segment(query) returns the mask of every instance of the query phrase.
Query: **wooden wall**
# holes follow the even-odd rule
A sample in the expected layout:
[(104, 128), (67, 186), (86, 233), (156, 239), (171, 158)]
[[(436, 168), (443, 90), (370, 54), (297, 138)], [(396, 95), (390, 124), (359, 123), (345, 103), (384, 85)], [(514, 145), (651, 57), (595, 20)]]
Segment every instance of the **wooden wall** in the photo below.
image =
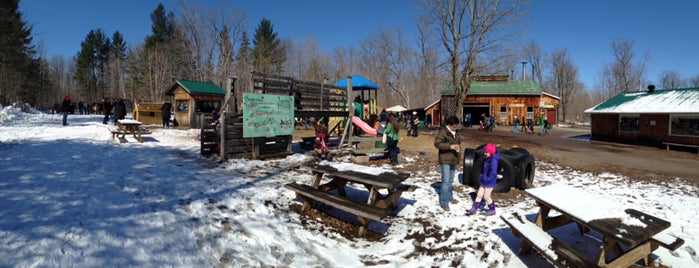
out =
[(619, 125), (619, 114), (591, 114), (591, 139), (598, 140), (629, 144), (653, 146), (661, 146), (663, 142), (699, 145), (699, 137), (669, 135), (670, 125), (668, 114), (641, 114), (639, 118), (639, 131), (621, 131), (618, 129)]
[[(523, 118), (527, 118), (527, 107), (533, 107), (533, 120), (537, 120), (540, 116), (545, 116), (547, 111), (555, 110), (558, 105), (558, 100), (546, 95), (541, 96), (537, 95), (468, 95), (465, 99), (465, 104), (472, 103), (490, 103), (490, 109), (489, 113), (495, 117), (497, 123), (501, 125), (514, 125), (514, 116), (517, 116), (520, 120), (520, 125), (524, 122)], [(500, 109), (501, 105), (507, 107), (507, 115), (502, 119), (500, 115)], [(555, 118), (550, 118), (549, 120), (551, 124), (557, 124)], [(544, 108), (540, 107), (540, 100), (543, 100), (545, 104)], [(479, 118), (481, 114), (471, 114), (475, 118)]]

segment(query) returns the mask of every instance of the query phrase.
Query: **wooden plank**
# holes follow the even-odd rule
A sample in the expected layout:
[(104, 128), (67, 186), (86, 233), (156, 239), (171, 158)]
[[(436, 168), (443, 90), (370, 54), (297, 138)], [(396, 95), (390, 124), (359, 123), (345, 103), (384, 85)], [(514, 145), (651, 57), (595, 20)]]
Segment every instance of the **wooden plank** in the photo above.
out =
[(394, 173), (389, 171), (376, 175), (355, 171), (343, 170), (345, 171), (340, 171), (333, 167), (328, 165), (311, 164), (305, 166), (315, 173), (321, 173), (345, 179), (356, 182), (377, 186), (377, 187), (391, 189), (408, 178), (411, 174), (403, 173)]
[(355, 148), (357, 149), (352, 149), (351, 153), (354, 155), (363, 155), (370, 154), (387, 153), (387, 149), (385, 148)]
[(510, 228), (513, 234), (524, 239), (522, 247), (519, 253), (524, 253), (528, 250), (522, 250), (522, 248), (526, 249), (533, 247), (541, 255), (557, 267), (593, 267), (598, 266), (566, 244), (562, 242), (545, 231), (522, 215), (515, 213), (507, 215), (502, 215), (501, 218)]
[(386, 210), (382, 208), (359, 202), (340, 196), (321, 191), (310, 186), (294, 183), (289, 183), (284, 185), (284, 187), (299, 194), (313, 199), (353, 214), (373, 220), (379, 221), (387, 215)]
[(684, 244), (684, 240), (678, 237), (675, 237), (665, 233), (659, 233), (650, 238), (653, 246), (653, 250), (657, 249), (659, 245), (670, 250), (673, 251), (675, 250)]

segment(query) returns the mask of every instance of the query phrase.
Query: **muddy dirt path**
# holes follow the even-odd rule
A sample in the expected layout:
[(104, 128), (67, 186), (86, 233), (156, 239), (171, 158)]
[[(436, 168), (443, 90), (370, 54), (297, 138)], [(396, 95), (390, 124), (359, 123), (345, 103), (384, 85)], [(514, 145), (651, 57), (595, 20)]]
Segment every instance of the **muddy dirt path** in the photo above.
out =
[[(680, 151), (667, 151), (663, 148), (629, 145), (596, 141), (583, 138), (574, 138), (591, 134), (589, 128), (555, 128), (551, 130), (549, 136), (539, 136), (535, 134), (513, 133), (510, 127), (498, 127), (492, 132), (485, 133), (474, 127), (461, 130), (463, 146), (473, 148), (485, 143), (491, 142), (505, 148), (509, 148), (517, 146), (526, 148), (536, 159), (581, 171), (597, 174), (607, 172), (621, 174), (633, 179), (656, 181), (654, 180), (666, 181), (679, 177), (699, 185), (699, 154)], [(406, 133), (403, 130), (400, 134), (402, 138), (399, 144), (402, 153), (416, 155), (424, 152), (425, 164), (436, 163), (436, 151), (433, 145), (433, 139), (438, 129), (421, 128), (418, 137), (405, 137)], [(298, 141), (303, 137), (313, 136), (313, 130), (301, 127), (294, 132), (294, 140)]]

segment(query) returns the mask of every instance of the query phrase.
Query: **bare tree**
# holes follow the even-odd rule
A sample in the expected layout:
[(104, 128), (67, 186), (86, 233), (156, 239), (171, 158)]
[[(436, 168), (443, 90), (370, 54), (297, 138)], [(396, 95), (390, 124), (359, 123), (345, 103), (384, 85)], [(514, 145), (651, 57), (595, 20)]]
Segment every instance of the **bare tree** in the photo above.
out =
[(634, 42), (626, 39), (617, 39), (611, 43), (612, 52), (614, 57), (614, 62), (604, 66), (602, 70), (599, 88), (606, 89), (605, 96), (610, 97), (625, 91), (635, 91), (641, 89), (646, 71), (646, 56), (637, 60), (633, 48)]
[(522, 6), (525, 1), (515, 0), (509, 1), (487, 0), (424, 0), (422, 6), (426, 16), (436, 26), (439, 40), (447, 51), (450, 65), (450, 79), (454, 89), (455, 103), (451, 105), (443, 103), (447, 114), (453, 114), (462, 117), (460, 109), (463, 105), (464, 96), (468, 93), (473, 75), (476, 73), (477, 62), (482, 55), (499, 50), (506, 41), (511, 41), (517, 36), (517, 32), (511, 29), (522, 16)]
[(359, 71), (359, 53), (355, 47), (351, 46), (345, 47), (335, 47), (333, 50), (333, 61), (336, 65), (335, 69), (336, 71), (333, 78), (333, 81), (346, 77), (350, 75)]
[(567, 102), (565, 116), (568, 122), (578, 123), (590, 121), (589, 115), (585, 114), (584, 111), (598, 103), (593, 102), (593, 96), (590, 92), (586, 91), (582, 82), (578, 82), (573, 86), (577, 89), (575, 91), (574, 89), (572, 99), (575, 100), (568, 103)]
[(522, 49), (522, 52), (527, 62), (531, 65), (532, 73), (533, 80), (541, 87), (542, 91), (548, 91), (544, 82), (543, 78), (543, 74), (545, 70), (544, 64), (547, 60), (546, 55), (541, 47), (535, 40), (531, 40), (524, 45)]
[(660, 73), (659, 77), (660, 83), (660, 88), (667, 89), (685, 88), (688, 87), (689, 81), (682, 78), (678, 72), (674, 70), (665, 70)]
[(429, 104), (436, 100), (440, 97), (439, 91), (443, 85), (442, 81), (445, 79), (439, 79), (440, 67), (439, 62), (438, 47), (432, 43), (429, 37), (433, 34), (430, 27), (420, 19), (417, 24), (418, 36), (418, 44), (419, 52), (415, 54), (417, 69), (417, 91), (422, 92), (421, 96), (427, 97), (419, 99), (426, 99)]
[(577, 95), (576, 93), (583, 90), (582, 84), (579, 80), (578, 69), (573, 63), (572, 59), (565, 48), (552, 51), (551, 56), (551, 77), (553, 89), (561, 99), (559, 104), (560, 110), (561, 121), (565, 122), (568, 111), (568, 105), (572, 103), (574, 99), (573, 97)]
[(688, 86), (693, 87), (699, 87), (699, 75), (697, 75), (690, 77), (688, 82)]

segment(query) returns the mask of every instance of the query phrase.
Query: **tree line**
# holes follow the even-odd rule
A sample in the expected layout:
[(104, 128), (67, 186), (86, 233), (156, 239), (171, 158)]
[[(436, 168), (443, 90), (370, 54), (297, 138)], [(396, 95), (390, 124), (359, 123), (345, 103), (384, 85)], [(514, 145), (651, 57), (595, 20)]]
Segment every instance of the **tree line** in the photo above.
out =
[[(237, 75), (236, 92), (250, 88), (252, 72), (289, 76), (301, 80), (331, 83), (356, 72), (379, 84), (378, 103), (388, 106), (398, 104), (408, 107), (424, 107), (439, 99), (441, 89), (452, 84), (458, 102), (442, 104), (456, 115), (475, 75), (507, 72), (515, 79), (531, 79), (537, 81), (543, 91), (560, 97), (559, 120), (571, 122), (582, 119), (584, 110), (620, 92), (640, 90), (648, 83), (646, 65), (648, 55), (639, 56), (635, 53), (632, 40), (618, 38), (610, 43), (612, 62), (602, 65), (594, 85), (586, 85), (580, 81), (579, 70), (566, 47), (545, 52), (535, 40), (523, 40), (522, 22), (526, 17), (528, 0), (501, 1), (485, 0), (422, 0), (418, 2), (423, 12), (416, 18), (417, 32), (414, 38), (408, 38), (401, 28), (379, 27), (354, 45), (336, 46), (330, 51), (323, 50), (313, 36), (279, 38), (272, 21), (263, 18), (249, 36), (245, 11), (231, 6), (204, 7), (193, 1), (180, 1), (170, 12), (160, 3), (151, 13), (151, 33), (139, 44), (127, 44), (120, 32), (106, 33), (100, 28), (89, 31), (80, 45), (80, 49), (71, 59), (57, 54), (47, 59), (43, 52), (32, 44), (31, 28), (18, 9), (18, 0), (9, 0), (0, 5), (0, 18), (3, 22), (0, 37), (0, 103), (6, 105), (16, 101), (24, 101), (38, 107), (48, 107), (68, 93), (73, 100), (97, 101), (104, 97), (121, 98), (137, 101), (160, 101), (165, 99), (164, 92), (178, 79), (210, 81), (227, 88), (228, 77)], [(676, 70), (663, 71), (656, 84), (660, 88), (699, 87), (699, 75), (689, 78), (681, 78)], [(526, 78), (518, 71), (523, 61), (531, 72)]]

